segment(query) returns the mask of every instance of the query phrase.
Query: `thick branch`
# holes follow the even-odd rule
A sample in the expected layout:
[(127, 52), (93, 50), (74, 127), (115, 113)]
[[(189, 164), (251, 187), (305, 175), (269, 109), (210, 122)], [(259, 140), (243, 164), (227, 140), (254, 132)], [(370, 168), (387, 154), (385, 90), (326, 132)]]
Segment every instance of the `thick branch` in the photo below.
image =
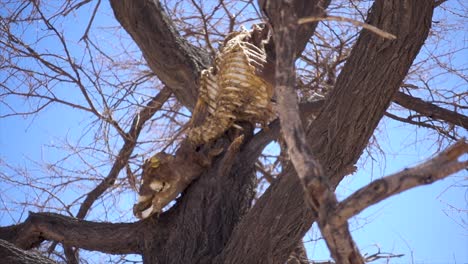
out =
[(463, 155), (468, 153), (468, 143), (464, 140), (460, 140), (455, 144), (428, 161), (425, 162), (420, 165), (383, 178), (375, 181), (357, 191), (338, 205), (336, 212), (332, 221), (337, 224), (343, 223), (348, 219), (359, 213), (370, 206), (379, 202), (391, 196), (421, 185), (431, 184), (436, 181), (440, 180), (460, 170), (468, 168), (468, 160), (462, 161), (457, 160)]
[(4, 239), (23, 249), (30, 249), (38, 245), (45, 240), (59, 241), (65, 245), (71, 245), (80, 248), (114, 254), (124, 254), (141, 253), (140, 244), (143, 238), (145, 227), (143, 222), (118, 224), (114, 223), (99, 223), (76, 219), (53, 213), (31, 213), (24, 223), (17, 225), (5, 227), (0, 227), (0, 239)]
[(360, 254), (351, 236), (347, 222), (336, 225), (328, 224), (329, 216), (337, 204), (337, 199), (324, 174), (323, 170), (308, 144), (300, 116), (296, 93), (293, 89), (295, 81), (294, 52), (295, 45), (294, 41), (297, 28), (297, 17), (291, 5), (286, 0), (267, 3), (267, 10), (277, 18), (271, 21), (275, 30), (273, 35), (276, 47), (276, 88), (278, 100), (278, 110), (281, 122), (281, 130), (288, 147), (289, 156), (302, 183), (309, 206), (313, 211), (318, 212), (319, 219), (318, 223), (332, 256), (338, 263), (347, 264), (364, 264), (364, 259)]
[[(311, 0), (307, 1), (295, 0), (292, 3), (297, 18), (301, 18), (311, 16), (324, 16), (327, 8), (331, 1), (329, 0)], [(318, 22), (310, 23), (299, 25), (297, 29), (297, 33), (295, 37), (295, 50), (296, 58), (300, 56), (305, 48), (309, 40), (313, 35), (318, 24)], [(270, 20), (274, 14), (269, 15), (271, 11), (266, 8), (269, 1), (267, 0), (259, 0), (258, 2), (262, 10), (265, 14)]]
[(291, 5), (286, 2), (268, 2), (266, 7), (269, 13), (277, 19), (271, 21), (274, 28), (274, 37), (276, 49), (276, 91), (278, 102), (277, 107), (281, 123), (281, 128), (282, 134), (288, 146), (289, 155), (297, 173), (304, 186), (305, 190), (312, 184), (316, 197), (313, 197), (313, 193), (308, 193), (310, 205), (314, 209), (318, 209), (321, 202), (316, 200), (317, 196), (321, 196), (327, 189), (320, 180), (323, 176), (323, 171), (313, 154), (307, 142), (305, 133), (299, 113), (299, 109), (296, 95), (293, 89), (295, 81), (295, 69), (294, 65), (295, 57), (294, 43), (297, 29), (297, 17)]
[(419, 98), (413, 97), (402, 92), (396, 92), (395, 96), (393, 101), (399, 105), (403, 107), (417, 112), (427, 117), (441, 120), (446, 121), (455, 125), (468, 129), (468, 117), (459, 113), (445, 109), (441, 107), (435, 105), (424, 101)]
[[(427, 37), (431, 24), (433, 5), (424, 0), (410, 1), (403, 4), (398, 0), (387, 1), (377, 0), (373, 5), (366, 23), (370, 24), (396, 36), (396, 40), (388, 40), (378, 36), (366, 30), (362, 30), (359, 37), (348, 58), (338, 78), (334, 89), (330, 92), (328, 101), (312, 126), (309, 137), (314, 148), (320, 148), (318, 154), (323, 166), (333, 175), (340, 175), (339, 170), (351, 166), (356, 162), (399, 88), (411, 65)], [(340, 178), (332, 178), (333, 185), (337, 184)]]
[(163, 9), (160, 2), (155, 0), (110, 0), (116, 18), (134, 40), (141, 50), (149, 66), (162, 82), (172, 90), (179, 101), (185, 106), (192, 110), (195, 105), (198, 91), (198, 82), (201, 70), (205, 68), (209, 65), (209, 61), (208, 54), (204, 51), (195, 47), (190, 44), (178, 34), (172, 21), (166, 14)]
[[(432, 16), (433, 6), (425, 0), (407, 1), (404, 4), (396, 0), (376, 0), (366, 22), (397, 36), (397, 39), (392, 41), (383, 39), (370, 32), (362, 31), (343, 69), (338, 77), (335, 87), (331, 92), (321, 112), (312, 125), (308, 137), (313, 151), (329, 176), (332, 187), (336, 187), (347, 169), (357, 161), (382, 117), (428, 35)], [(266, 263), (284, 263), (298, 240), (302, 237), (316, 219), (304, 204), (302, 187), (296, 174), (286, 167), (285, 173), (275, 181), (238, 225), (223, 253), (224, 263), (242, 263), (257, 262), (261, 259)], [(244, 250), (250, 254), (238, 254)]]
[(32, 252), (23, 250), (16, 247), (12, 244), (4, 240), (0, 239), (0, 254), (2, 263), (15, 264), (56, 264), (52, 260), (48, 259), (37, 254)]

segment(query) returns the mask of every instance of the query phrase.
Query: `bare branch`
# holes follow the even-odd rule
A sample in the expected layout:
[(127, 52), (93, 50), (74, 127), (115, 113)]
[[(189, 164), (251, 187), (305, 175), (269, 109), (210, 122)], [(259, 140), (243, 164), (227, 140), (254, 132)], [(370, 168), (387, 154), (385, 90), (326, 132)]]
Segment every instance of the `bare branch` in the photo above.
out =
[(274, 15), (272, 20), (276, 52), (276, 89), (278, 100), (278, 109), (283, 137), (287, 143), (289, 156), (302, 183), (308, 203), (312, 210), (318, 213), (318, 224), (333, 257), (338, 263), (347, 264), (364, 264), (364, 259), (360, 254), (351, 236), (347, 223), (340, 223), (340, 225), (332, 225), (327, 222), (330, 214), (337, 204), (337, 200), (332, 188), (329, 183), (320, 164), (308, 144), (305, 131), (300, 117), (296, 93), (293, 89), (295, 82), (295, 43), (297, 27), (297, 17), (291, 4), (285, 1), (277, 1), (275, 6), (271, 1), (266, 4), (267, 12)]
[(438, 133), (447, 137), (453, 140), (457, 140), (457, 138), (451, 135), (441, 127), (431, 124), (429, 124), (425, 122), (415, 121), (410, 118), (412, 117), (403, 118), (393, 114), (387, 112), (384, 114), (388, 117), (397, 121), (409, 124), (418, 126), (419, 127), (423, 127), (437, 131)]
[[(366, 22), (396, 35), (397, 39), (391, 41), (383, 39), (367, 31), (362, 31), (336, 81), (335, 87), (328, 95), (322, 110), (313, 123), (307, 135), (313, 151), (324, 168), (333, 188), (341, 181), (344, 171), (349, 169), (358, 160), (382, 117), (428, 35), (433, 11), (433, 7), (424, 0), (412, 1), (406, 5), (400, 5), (398, 1), (376, 0), (373, 5)], [(304, 235), (316, 218), (316, 214), (311, 213), (305, 205), (302, 186), (296, 174), (286, 167), (283, 173), (256, 202), (252, 209), (241, 220), (225, 248), (223, 257), (224, 263), (248, 263), (262, 258), (269, 262), (284, 263), (298, 240)], [(248, 249), (249, 255), (236, 254), (237, 250)], [(402, 50), (406, 50), (405, 55), (394, 57)], [(269, 247), (255, 247), (264, 243)], [(262, 222), (260, 226), (255, 224)]]
[(4, 240), (0, 239), (0, 256), (2, 256), (2, 262), (12, 264), (56, 264), (51, 260), (46, 258), (32, 252), (20, 249), (16, 247), (12, 244)]
[(344, 17), (336, 16), (327, 16), (323, 17), (310, 17), (302, 18), (298, 20), (298, 24), (302, 24), (321, 21), (330, 21), (347, 22), (352, 24), (366, 29), (384, 38), (391, 39), (396, 39), (396, 36), (387, 32), (384, 31), (376, 27), (366, 23), (352, 19)]
[[(329, 0), (318, 0), (300, 1), (294, 0), (296, 1), (292, 1), (294, 8), (298, 18), (310, 16), (321, 16), (325, 15), (325, 11), (329, 5), (331, 1)], [(312, 23), (303, 24), (298, 26), (295, 44), (296, 42), (295, 52), (296, 50), (296, 57), (299, 57), (301, 55), (310, 39), (315, 32), (318, 22), (310, 22)], [(269, 0), (259, 0), (258, 2), (263, 11), (267, 17), (271, 17), (268, 10), (265, 7)]]
[[(244, 152), (249, 154), (248, 160), (257, 160), (264, 148), (272, 141), (278, 139), (280, 132), (280, 126), (279, 119), (276, 119), (269, 124), (267, 129), (265, 129), (259, 132), (249, 141), (248, 141), (244, 147)], [(318, 114), (320, 110), (324, 104), (324, 100), (317, 101), (304, 103), (299, 104), (299, 111), (301, 114), (301, 119), (303, 120), (310, 116), (314, 114)]]
[(336, 213), (331, 220), (333, 223), (338, 225), (372, 205), (377, 203), (391, 196), (421, 185), (431, 184), (463, 169), (468, 169), (468, 160), (462, 161), (457, 160), (463, 155), (468, 153), (468, 145), (465, 139), (462, 139), (444, 151), (438, 154), (433, 158), (425, 162), (418, 166), (404, 170), (400, 172), (375, 181), (357, 191), (340, 203), (336, 209)]
[[(294, 65), (295, 57), (294, 42), (297, 29), (297, 24), (294, 20), (296, 16), (291, 5), (284, 2), (275, 5), (268, 1), (266, 7), (269, 14), (273, 14), (275, 18), (271, 21), (275, 30), (273, 36), (274, 36), (276, 51), (276, 88), (278, 100), (278, 104), (277, 108), (279, 113), (283, 137), (287, 143), (289, 155), (299, 177), (303, 183), (307, 193), (309, 186), (314, 186), (315, 192), (323, 187), (320, 179), (323, 177), (323, 170), (312, 153), (306, 140), (305, 131), (300, 118), (297, 97), (293, 89), (295, 81), (295, 76)], [(310, 205), (317, 212), (323, 199), (315, 200), (317, 196), (321, 196), (326, 190), (320, 190), (314, 198), (312, 193), (308, 192)], [(276, 14), (275, 10), (282, 10)]]
[(468, 117), (459, 113), (445, 109), (441, 107), (435, 105), (424, 101), (419, 98), (413, 97), (409, 95), (405, 94), (401, 92), (397, 92), (394, 99), (394, 102), (401, 106), (406, 108), (417, 112), (430, 118), (432, 118), (446, 121), (458, 126), (468, 129)]
[(156, 111), (160, 109), (165, 102), (171, 95), (171, 91), (165, 86), (159, 93), (159, 94), (152, 99), (145, 108), (140, 111), (134, 118), (132, 126), (127, 134), (123, 145), (109, 173), (105, 179), (90, 192), (87, 194), (86, 198), (81, 205), (76, 217), (80, 220), (84, 218), (94, 202), (110, 187), (113, 185), (120, 172), (126, 165), (137, 142), (137, 139), (145, 123)]
[(140, 253), (139, 240), (143, 238), (142, 231), (144, 228), (143, 223), (139, 222), (133, 223), (99, 223), (76, 219), (53, 213), (31, 213), (24, 223), (14, 226), (0, 227), (0, 239), (4, 239), (23, 249), (30, 249), (37, 246), (44, 240), (50, 240), (59, 241), (64, 244), (90, 250), (96, 250), (113, 254), (123, 254)]
[(89, 22), (84, 34), (83, 35), (80, 40), (83, 40), (88, 38), (89, 31), (92, 25), (94, 19), (101, 3), (101, 0), (98, 0), (94, 9), (92, 13), (92, 15)]
[(448, 0), (435, 0), (434, 6), (435, 5), (437, 7), (446, 2)]

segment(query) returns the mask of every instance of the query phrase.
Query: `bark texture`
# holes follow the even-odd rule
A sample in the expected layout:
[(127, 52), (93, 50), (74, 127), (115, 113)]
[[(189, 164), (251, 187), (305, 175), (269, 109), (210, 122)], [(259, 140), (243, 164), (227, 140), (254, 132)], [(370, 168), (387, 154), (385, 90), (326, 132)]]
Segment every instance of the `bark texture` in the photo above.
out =
[[(130, 224), (93, 223), (52, 214), (31, 214), (26, 222), (17, 226), (0, 228), (0, 238), (10, 241), (22, 248), (31, 248), (46, 239), (60, 241), (67, 245), (115, 254), (134, 253), (142, 254), (145, 263), (285, 263), (315, 219), (317, 214), (305, 205), (303, 188), (293, 168), (286, 166), (282, 175), (269, 188), (250, 210), (254, 189), (254, 163), (264, 146), (279, 134), (279, 125), (276, 121), (270, 124), (271, 129), (252, 137), (252, 128), (245, 125), (245, 138), (237, 156), (225, 158), (222, 154), (214, 160), (213, 166), (189, 187), (178, 200), (175, 206), (161, 215)], [(357, 161), (379, 121), (385, 112), (429, 32), (434, 4), (426, 0), (376, 0), (366, 22), (397, 36), (397, 40), (387, 40), (363, 30), (336, 82), (335, 87), (324, 102), (320, 104), (321, 111), (306, 135), (312, 151), (322, 166), (331, 186), (335, 187), (349, 169)], [(152, 0), (111, 0), (112, 7), (117, 18), (141, 49), (150, 67), (173, 92), (179, 101), (190, 109), (195, 105), (200, 71), (208, 66), (210, 61), (206, 52), (196, 48), (180, 37), (158, 1)], [(298, 17), (323, 15), (329, 1), (315, 1), (297, 0), (292, 2)], [(296, 40), (296, 55), (301, 53), (316, 27), (314, 23), (299, 26)], [(212, 147), (227, 148), (235, 137), (231, 130)], [(275, 57), (274, 49), (269, 48), (269, 56)], [(262, 8), (269, 0), (259, 1)], [(266, 13), (267, 17), (274, 19), (274, 14)]]
[[(429, 32), (433, 10), (433, 4), (424, 0), (414, 1), (380, 1), (375, 2), (369, 15), (367, 22), (397, 36), (397, 40), (386, 40), (364, 30), (353, 48), (350, 56), (337, 80), (336, 86), (328, 96), (323, 109), (312, 125), (312, 129), (308, 133), (308, 139), (312, 146), (312, 150), (317, 156), (333, 186), (338, 184), (346, 170), (356, 162), (402, 81), (406, 75), (410, 66), (423, 44)], [(284, 174), (270, 187), (238, 225), (223, 253), (222, 259), (226, 263), (261, 263), (281, 263), (285, 261), (295, 244), (308, 230), (315, 219), (314, 214), (305, 206), (302, 188), (295, 172), (290, 168), (286, 168)]]
[[(150, 232), (154, 239), (147, 240), (143, 254), (144, 262), (149, 263), (212, 263), (214, 257), (221, 252), (225, 244), (231, 235), (233, 228), (243, 214), (249, 209), (254, 192), (254, 161), (236, 158), (243, 155), (243, 150), (241, 146), (240, 153), (232, 160), (231, 152), (224, 153), (215, 159), (213, 167), (192, 184), (181, 196), (174, 207), (158, 216), (148, 219), (150, 221), (165, 221), (170, 225), (166, 227), (169, 232), (167, 237), (162, 244), (156, 244), (151, 241), (161, 241), (159, 232)], [(228, 137), (217, 141), (215, 148), (227, 148), (231, 142)]]
[(20, 249), (16, 247), (12, 244), (4, 240), (0, 239), (0, 256), (2, 263), (7, 264), (52, 264), (56, 263), (51, 260), (41, 256), (38, 254)]
[[(172, 231), (164, 245), (148, 241), (143, 254), (145, 262), (150, 263), (212, 263), (214, 256), (220, 254), (228, 240), (235, 225), (250, 206), (254, 188), (254, 169), (253, 164), (263, 148), (272, 139), (255, 141), (251, 145), (248, 131), (247, 136), (244, 140), (245, 144), (232, 166), (230, 171), (223, 171), (222, 156), (215, 162), (213, 167), (189, 187), (176, 206), (153, 221), (170, 221)], [(149, 65), (162, 81), (173, 90), (180, 102), (189, 108), (193, 107), (196, 97), (196, 89), (200, 70), (207, 65), (208, 60), (204, 59), (205, 54), (184, 41), (180, 39), (172, 24), (167, 18), (162, 9), (160, 4), (155, 1), (111, 1), (116, 17), (137, 43), (142, 50)], [(297, 1), (298, 10), (305, 15), (320, 14), (330, 1)], [(300, 26), (302, 34), (298, 44), (298, 50), (302, 51), (316, 27), (316, 23)], [(227, 147), (230, 143), (230, 137), (217, 141), (218, 147)], [(145, 8), (152, 11), (144, 11), (146, 19), (142, 20), (140, 9)], [(178, 73), (174, 74), (174, 70), (171, 65), (176, 65)], [(157, 242), (159, 234), (153, 233)], [(274, 58), (274, 53), (268, 55)], [(179, 248), (185, 248), (181, 253)]]
[(127, 0), (111, 0), (111, 5), (114, 11), (115, 16), (142, 51), (143, 55), (151, 69), (165, 85), (167, 85), (175, 94), (177, 98), (182, 104), (190, 109), (194, 108), (196, 102), (200, 72), (210, 64), (210, 60), (207, 52), (192, 45), (179, 35), (172, 21), (165, 13), (160, 2), (155, 0), (141, 0), (137, 1)]

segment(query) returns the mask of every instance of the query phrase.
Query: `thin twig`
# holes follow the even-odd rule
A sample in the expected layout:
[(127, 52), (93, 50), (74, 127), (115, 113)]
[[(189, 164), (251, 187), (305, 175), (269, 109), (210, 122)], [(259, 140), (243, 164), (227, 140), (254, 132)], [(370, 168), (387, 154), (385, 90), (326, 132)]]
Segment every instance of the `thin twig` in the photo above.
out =
[(315, 22), (322, 21), (330, 21), (347, 22), (352, 24), (366, 29), (384, 38), (390, 39), (394, 39), (398, 38), (394, 35), (390, 33), (384, 31), (376, 27), (366, 23), (349, 18), (337, 16), (327, 16), (323, 17), (306, 17), (298, 19), (298, 24), (302, 24)]
[(101, 0), (98, 0), (98, 1), (94, 9), (91, 17), (84, 34), (83, 35), (80, 39), (80, 41), (88, 38), (89, 31), (91, 27), (97, 12), (101, 3)]

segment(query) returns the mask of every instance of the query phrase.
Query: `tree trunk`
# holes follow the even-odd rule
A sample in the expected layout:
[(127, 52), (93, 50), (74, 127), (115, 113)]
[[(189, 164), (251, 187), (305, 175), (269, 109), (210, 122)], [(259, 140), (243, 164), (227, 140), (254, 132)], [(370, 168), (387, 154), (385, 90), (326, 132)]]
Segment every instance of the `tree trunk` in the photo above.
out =
[[(335, 87), (328, 96), (321, 112), (312, 125), (308, 134), (313, 150), (329, 177), (332, 185), (336, 187), (350, 167), (357, 161), (382, 117), (428, 35), (433, 11), (433, 3), (425, 0), (411, 1), (400, 1), (376, 0), (371, 10), (367, 22), (397, 36), (397, 40), (386, 40), (365, 30), (361, 34), (339, 76)], [(284, 173), (270, 187), (238, 225), (221, 257), (221, 263), (284, 263), (296, 244), (304, 235), (315, 220), (315, 215), (305, 204), (301, 185), (295, 172), (290, 168), (284, 168)]]
[[(251, 139), (247, 138), (230, 172), (218, 172), (220, 156), (212, 168), (191, 185), (172, 209), (153, 220), (157, 224), (159, 220), (167, 223), (170, 231), (166, 241), (159, 240), (157, 232), (145, 238), (143, 255), (145, 263), (284, 263), (314, 220), (314, 212), (305, 206), (302, 188), (294, 171), (287, 167), (280, 179), (270, 187), (245, 217), (253, 194), (254, 160), (245, 157), (253, 157), (248, 146)], [(374, 3), (368, 19), (369, 23), (397, 36), (397, 40), (387, 40), (364, 30), (361, 34), (321, 113), (317, 118), (308, 134), (313, 149), (335, 187), (342, 178), (345, 171), (357, 161), (379, 121), (382, 117), (427, 36), (430, 27), (433, 5), (424, 0), (412, 1), (389, 1), (379, 0)], [(154, 1), (111, 1), (117, 18), (139, 45), (152, 69), (176, 94), (179, 99), (189, 107), (194, 104), (187, 97), (193, 98), (193, 91), (198, 79), (199, 71), (203, 66), (197, 50), (186, 46), (185, 42), (177, 40), (172, 31), (160, 30), (158, 42), (151, 42), (147, 31), (141, 31), (143, 21), (138, 20), (132, 10), (141, 10), (137, 3), (145, 2), (146, 8), (162, 13), (160, 5)], [(171, 49), (168, 54), (182, 54), (176, 63), (166, 54), (157, 54), (158, 47), (167, 51), (166, 40), (180, 44), (175, 51)], [(176, 76), (166, 74), (173, 68), (160, 64), (167, 59), (173, 65), (179, 66), (178, 71), (189, 72)], [(173, 27), (162, 20), (147, 19), (153, 26)], [(297, 16), (312, 16), (322, 14), (318, 8)], [(230, 143), (226, 138), (217, 143), (225, 147)], [(306, 1), (295, 1), (296, 6), (304, 6)], [(260, 4), (263, 9), (269, 2), (261, 0)], [(177, 90), (185, 84), (186, 90)], [(316, 0), (315, 5), (325, 3)], [(303, 41), (299, 47), (299, 53), (303, 47)]]
[[(28, 224), (0, 229), (0, 234), (24, 248), (29, 248), (46, 239), (64, 242), (73, 241), (72, 246), (116, 254), (141, 253), (145, 263), (285, 263), (316, 218), (316, 214), (305, 205), (302, 186), (292, 166), (284, 166), (282, 175), (267, 190), (253, 206), (251, 204), (255, 186), (254, 164), (263, 149), (278, 132), (278, 122), (274, 121), (271, 132), (265, 131), (253, 136), (253, 127), (244, 126), (245, 140), (238, 153), (232, 161), (221, 155), (214, 160), (213, 166), (190, 185), (177, 201), (174, 207), (163, 213), (135, 223), (125, 224), (94, 223), (51, 215), (45, 220), (46, 214), (31, 214)], [(428, 35), (434, 6), (433, 2), (425, 0), (376, 0), (367, 19), (368, 23), (397, 36), (397, 40), (387, 40), (365, 30), (360, 35), (333, 89), (323, 104), (320, 112), (307, 135), (313, 151), (323, 167), (332, 185), (336, 187), (349, 169), (359, 158)], [(154, 0), (111, 0), (111, 4), (117, 18), (141, 49), (150, 67), (174, 94), (181, 103), (190, 109), (195, 105), (200, 71), (209, 65), (210, 60), (204, 51), (194, 47), (178, 35), (172, 22), (164, 13), (160, 3)], [(329, 1), (319, 1), (295, 0), (297, 17), (322, 15)], [(316, 24), (300, 26), (296, 49), (299, 55), (315, 28)], [(235, 136), (229, 131), (213, 146), (227, 148)], [(82, 232), (70, 237), (71, 232), (65, 230), (70, 225), (88, 229), (89, 233)], [(265, 10), (271, 0), (260, 1), (260, 6)], [(28, 230), (24, 226), (30, 227), (30, 237), (20, 235)], [(103, 233), (107, 239), (95, 240)], [(267, 11), (271, 20), (275, 14)], [(58, 232), (50, 226), (62, 228)]]

